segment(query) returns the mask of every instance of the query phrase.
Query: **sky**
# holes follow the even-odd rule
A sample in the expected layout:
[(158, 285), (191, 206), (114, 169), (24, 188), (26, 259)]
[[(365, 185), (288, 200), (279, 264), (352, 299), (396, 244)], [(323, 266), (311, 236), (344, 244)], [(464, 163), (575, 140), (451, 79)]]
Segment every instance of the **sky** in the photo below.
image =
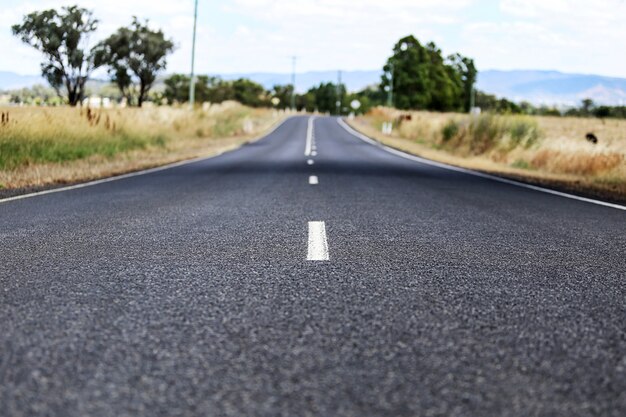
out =
[[(424, 43), (433, 40), (447, 55), (456, 52), (474, 58), (479, 69), (539, 69), (578, 73), (626, 77), (626, 0), (352, 0), (199, 0), (196, 72), (214, 74), (264, 72), (291, 72), (291, 56), (298, 56), (297, 71), (334, 70), (369, 70), (381, 68), (397, 40), (411, 33)], [(193, 21), (193, 0), (2, 0), (0, 11), (0, 70), (24, 74), (38, 74), (41, 57), (37, 51), (21, 42), (11, 34), (11, 25), (18, 23), (27, 12), (75, 4), (91, 10), (100, 21), (98, 31), (89, 39), (92, 44), (104, 38), (121, 26), (129, 24), (133, 16), (149, 20), (151, 26), (161, 28), (176, 44), (176, 50), (168, 60), (168, 72), (189, 72)]]

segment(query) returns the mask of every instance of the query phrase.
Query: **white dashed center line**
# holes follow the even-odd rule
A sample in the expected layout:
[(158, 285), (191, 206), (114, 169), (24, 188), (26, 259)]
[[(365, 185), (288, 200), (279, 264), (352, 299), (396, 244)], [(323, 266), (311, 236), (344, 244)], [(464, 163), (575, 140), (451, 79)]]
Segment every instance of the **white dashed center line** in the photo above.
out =
[(308, 223), (308, 251), (307, 260), (312, 261), (329, 261), (329, 254), (325, 224), (323, 221), (312, 221)]
[(314, 138), (314, 127), (313, 122), (315, 118), (316, 117), (310, 117), (308, 120), (306, 139), (305, 149), (304, 154), (305, 156), (309, 156), (311, 155)]
[(308, 159), (307, 162), (308, 165), (313, 165), (314, 163), (315, 162), (311, 159)]
[(313, 175), (309, 177), (309, 184), (312, 185), (317, 185), (319, 184), (318, 177), (314, 175)]

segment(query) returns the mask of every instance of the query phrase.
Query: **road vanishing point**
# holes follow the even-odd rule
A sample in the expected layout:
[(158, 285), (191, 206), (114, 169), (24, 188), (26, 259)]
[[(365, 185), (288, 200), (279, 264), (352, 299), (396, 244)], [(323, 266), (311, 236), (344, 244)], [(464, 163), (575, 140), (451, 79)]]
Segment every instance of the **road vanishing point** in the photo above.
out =
[(623, 208), (557, 195), (403, 155), (354, 133), (338, 118), (298, 116), (287, 119), (266, 137), (219, 156), (104, 182), (0, 202), (0, 416), (625, 416), (626, 410), (626, 212)]

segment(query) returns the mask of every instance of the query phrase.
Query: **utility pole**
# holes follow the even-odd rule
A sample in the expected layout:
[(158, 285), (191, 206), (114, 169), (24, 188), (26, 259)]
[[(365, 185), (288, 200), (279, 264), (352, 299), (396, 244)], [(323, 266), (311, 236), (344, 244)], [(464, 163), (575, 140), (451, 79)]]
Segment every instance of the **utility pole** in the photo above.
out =
[(336, 90), (336, 113), (337, 115), (341, 115), (341, 102), (342, 104), (341, 95), (342, 74), (342, 72), (340, 69), (338, 72), (338, 80)]
[(394, 74), (394, 64), (390, 62), (390, 81), (388, 93), (388, 107), (393, 107), (393, 94)]
[(190, 85), (189, 92), (190, 108), (193, 110), (195, 102), (195, 76), (194, 72), (195, 58), (196, 31), (197, 18), (198, 4), (198, 0), (195, 0), (194, 13), (193, 35), (192, 42), (191, 68)]
[(292, 87), (291, 100), (291, 107), (292, 111), (295, 110), (296, 106), (295, 102), (296, 94), (296, 66), (297, 56), (292, 56), (292, 72), (291, 83)]

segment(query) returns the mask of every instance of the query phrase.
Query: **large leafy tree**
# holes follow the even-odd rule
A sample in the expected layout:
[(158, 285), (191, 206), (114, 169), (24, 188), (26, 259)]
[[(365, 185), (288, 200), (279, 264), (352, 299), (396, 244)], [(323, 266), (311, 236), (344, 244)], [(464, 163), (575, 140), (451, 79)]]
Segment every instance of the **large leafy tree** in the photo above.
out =
[(113, 34), (95, 47), (95, 61), (97, 65), (109, 65), (109, 73), (123, 95), (129, 103), (141, 107), (157, 78), (158, 73), (166, 68), (167, 64), (166, 58), (174, 49), (174, 43), (165, 37), (164, 33), (160, 30), (153, 30), (148, 27), (147, 22), (143, 24), (134, 16), (133, 21), (129, 27), (121, 27)]
[(41, 65), (42, 74), (59, 95), (65, 90), (69, 104), (74, 106), (82, 100), (85, 90), (85, 85), (91, 73), (96, 67), (93, 51), (88, 50), (89, 35), (96, 30), (98, 21), (93, 17), (92, 12), (77, 6), (62, 7), (60, 12), (53, 9), (28, 14), (23, 19), (22, 23), (12, 26), (12, 32), (24, 42), (32, 46), (44, 54), (45, 60)]
[(384, 72), (381, 86), (387, 89), (393, 87), (395, 106), (401, 109), (426, 109), (430, 106), (432, 88), (429, 76), (428, 59), (427, 51), (414, 36), (408, 36), (399, 40), (394, 47), (394, 53), (388, 60), (384, 68)]
[(385, 91), (393, 87), (395, 107), (402, 109), (424, 109), (442, 111), (456, 111), (469, 108), (469, 99), (476, 77), (476, 71), (473, 61), (457, 54), (444, 59), (441, 51), (433, 42), (423, 45), (413, 36), (408, 36), (399, 40), (394, 47), (393, 54), (387, 61), (382, 78), (381, 88)]

